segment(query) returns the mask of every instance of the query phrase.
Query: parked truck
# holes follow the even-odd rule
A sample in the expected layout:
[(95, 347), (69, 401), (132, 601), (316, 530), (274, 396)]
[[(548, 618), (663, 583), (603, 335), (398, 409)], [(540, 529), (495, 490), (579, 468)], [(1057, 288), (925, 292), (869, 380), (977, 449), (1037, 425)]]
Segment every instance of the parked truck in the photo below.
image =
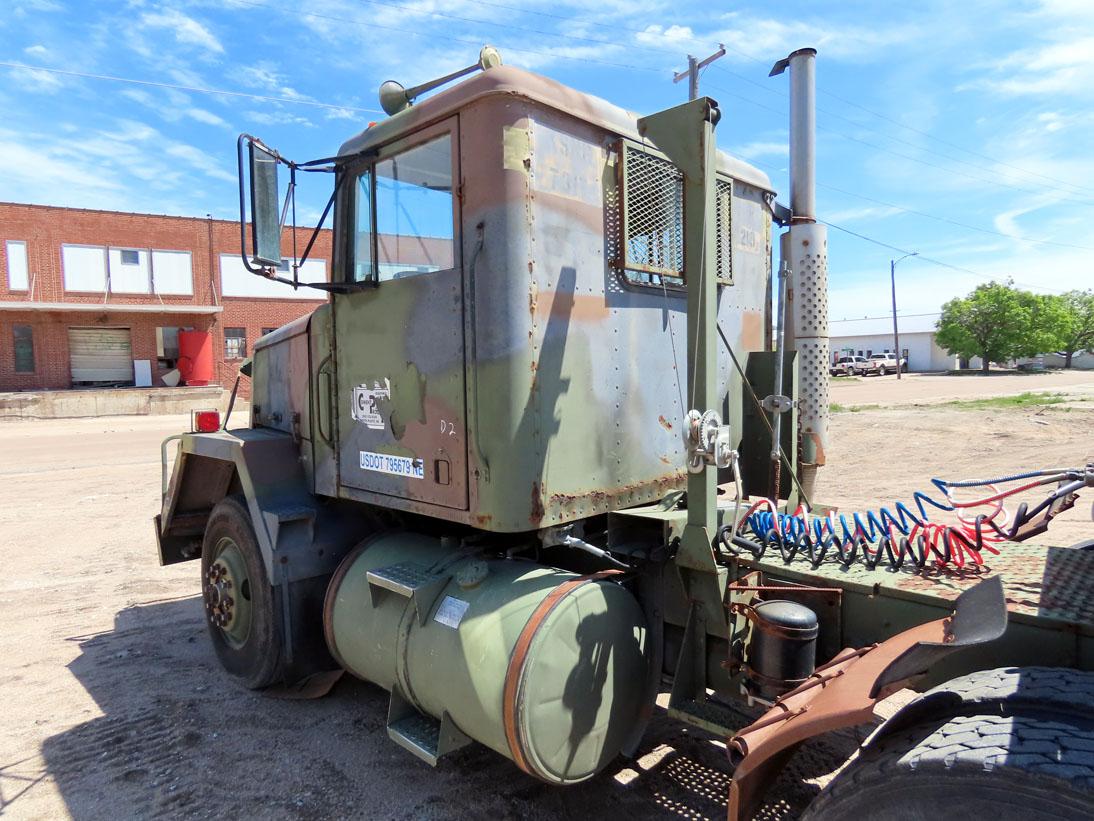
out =
[[(783, 206), (763, 173), (714, 146), (722, 108), (705, 96), (644, 118), (535, 74), (502, 65), (496, 51), (484, 49), (476, 66), (414, 89), (385, 82), (380, 98), (389, 116), (346, 141), (334, 157), (298, 164), (246, 134), (239, 141), (242, 254), (255, 275), (329, 292), (326, 304), (258, 341), (253, 356), (250, 426), (232, 430), (214, 414), (197, 415), (195, 430), (165, 441), (165, 487), (155, 527), (161, 563), (197, 560), (213, 649), (230, 676), (256, 690), (346, 670), (391, 692), (386, 733), (429, 764), (470, 743), (486, 745), (528, 773), (560, 788), (593, 777), (620, 755), (633, 755), (665, 689), (670, 716), (728, 739), (731, 818), (749, 818), (793, 749), (813, 736), (872, 720), (875, 703), (905, 686), (925, 692), (886, 722), (810, 808), (811, 817), (1087, 818), (1094, 793), (1094, 620), (1090, 584), (1094, 550), (1023, 544), (1094, 482), (1091, 465), (1024, 472), (1021, 489), (1042, 485), (1046, 501), (1010, 514), (952, 516), (977, 483), (941, 483), (938, 498), (847, 520), (810, 497), (828, 445), (827, 240), (813, 197), (813, 49), (801, 49), (775, 65), (791, 83), (791, 193)], [(330, 282), (304, 283), (279, 269), (288, 205), (278, 184), (312, 173), (330, 173), (334, 254)], [(1009, 476), (982, 503), (1001, 510)], [(772, 234), (782, 225), (780, 264), (772, 270)], [(755, 722), (740, 727), (740, 703), (762, 711)], [(166, 450), (178, 443), (168, 481)]]
[(873, 354), (867, 359), (865, 373), (875, 373), (880, 376), (884, 376), (890, 373), (896, 373), (899, 367), (901, 372), (907, 372), (907, 360), (901, 356), (898, 360), (896, 355), (890, 352)]

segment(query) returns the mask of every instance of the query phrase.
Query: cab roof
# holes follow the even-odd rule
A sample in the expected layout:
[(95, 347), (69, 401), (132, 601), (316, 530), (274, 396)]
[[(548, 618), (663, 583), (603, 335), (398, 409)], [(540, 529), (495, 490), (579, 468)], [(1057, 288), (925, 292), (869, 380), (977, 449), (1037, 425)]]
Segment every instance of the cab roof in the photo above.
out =
[[(516, 96), (549, 107), (600, 127), (619, 136), (641, 141), (637, 125), (638, 114), (628, 111), (601, 98), (581, 92), (545, 77), (513, 66), (499, 66), (478, 73), (364, 130), (340, 146), (339, 155), (356, 154), (388, 142), (429, 123), (442, 119), (480, 99), (494, 95)], [(718, 170), (733, 178), (773, 193), (770, 179), (764, 172), (722, 151), (718, 151)]]

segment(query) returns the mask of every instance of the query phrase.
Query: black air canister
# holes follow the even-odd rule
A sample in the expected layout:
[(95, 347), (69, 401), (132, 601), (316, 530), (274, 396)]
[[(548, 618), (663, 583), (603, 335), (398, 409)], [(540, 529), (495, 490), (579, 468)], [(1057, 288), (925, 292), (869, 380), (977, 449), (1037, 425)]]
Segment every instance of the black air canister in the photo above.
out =
[(754, 691), (763, 698), (774, 698), (796, 687), (812, 674), (815, 668), (818, 621), (814, 611), (799, 603), (783, 600), (771, 600), (755, 604), (752, 614), (752, 630), (747, 650), (746, 675)]

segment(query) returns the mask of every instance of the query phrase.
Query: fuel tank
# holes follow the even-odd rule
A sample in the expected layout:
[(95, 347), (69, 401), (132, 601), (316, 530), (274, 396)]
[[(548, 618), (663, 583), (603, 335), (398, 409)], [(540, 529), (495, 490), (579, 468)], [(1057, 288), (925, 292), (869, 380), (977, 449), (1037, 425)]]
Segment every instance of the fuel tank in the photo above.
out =
[(523, 770), (550, 783), (565, 784), (589, 779), (618, 755), (640, 714), (647, 664), (647, 629), (642, 609), (631, 593), (608, 574), (583, 576), (524, 560), (484, 558), (442, 545), (437, 538), (415, 533), (391, 531), (362, 543), (347, 556), (330, 582), (324, 609), (325, 636), (333, 656), (352, 674), (393, 691), (423, 713), (439, 720), (446, 715), (463, 733), (515, 761)]

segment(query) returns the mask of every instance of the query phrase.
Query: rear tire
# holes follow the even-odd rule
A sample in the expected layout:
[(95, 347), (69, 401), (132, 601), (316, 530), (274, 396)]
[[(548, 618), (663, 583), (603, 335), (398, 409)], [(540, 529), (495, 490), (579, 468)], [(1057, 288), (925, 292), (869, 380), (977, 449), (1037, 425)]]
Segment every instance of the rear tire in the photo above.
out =
[(284, 643), (278, 609), (279, 593), (270, 585), (263, 560), (246, 507), (238, 497), (227, 497), (215, 506), (207, 523), (202, 546), (201, 574), (206, 617), (214, 650), (224, 669), (250, 689), (261, 689), (283, 679), (282, 659)]
[(887, 375), (887, 370), (885, 366), (880, 366), (878, 370), (878, 374), (879, 376), (883, 376)]
[(897, 714), (811, 804), (804, 819), (867, 817), (871, 819), (934, 819), (954, 815), (996, 821), (1033, 821), (1037, 819), (1088, 819), (1094, 800), (1094, 719), (1088, 710), (1094, 687), (1094, 676), (1079, 671), (1049, 668), (1002, 668), (962, 677), (935, 688)]

